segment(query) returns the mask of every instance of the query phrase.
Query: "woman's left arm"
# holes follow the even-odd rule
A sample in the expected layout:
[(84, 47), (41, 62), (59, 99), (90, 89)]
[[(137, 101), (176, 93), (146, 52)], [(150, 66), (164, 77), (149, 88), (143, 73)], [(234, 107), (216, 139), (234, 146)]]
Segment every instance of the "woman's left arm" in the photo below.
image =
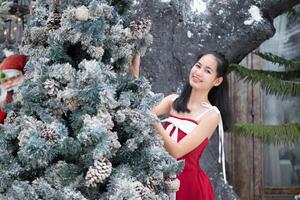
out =
[(139, 53), (137, 53), (132, 56), (130, 67), (129, 70), (129, 74), (134, 77), (137, 78), (139, 77), (140, 69), (140, 59), (141, 57)]
[(164, 141), (164, 145), (169, 154), (176, 159), (177, 159), (185, 155), (193, 150), (207, 138), (210, 138), (218, 125), (220, 119), (220, 115), (218, 113), (214, 112), (209, 112), (209, 113), (201, 118), (201, 120), (197, 126), (191, 133), (186, 136), (178, 143), (177, 143), (172, 139), (171, 138), (165, 130), (161, 123), (157, 123), (153, 124), (153, 126), (160, 135)]

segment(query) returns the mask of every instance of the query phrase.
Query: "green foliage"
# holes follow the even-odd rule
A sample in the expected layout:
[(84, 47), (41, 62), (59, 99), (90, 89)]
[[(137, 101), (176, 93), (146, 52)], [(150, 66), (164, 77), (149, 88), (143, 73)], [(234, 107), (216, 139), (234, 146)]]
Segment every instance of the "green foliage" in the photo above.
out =
[(240, 65), (236, 64), (231, 64), (230, 66), (230, 70), (236, 72), (237, 74), (243, 81), (248, 82), (255, 84), (259, 83), (266, 92), (268, 94), (272, 94), (280, 96), (290, 95), (291, 96), (300, 96), (300, 83), (298, 80), (300, 77), (300, 71), (290, 72), (283, 72), (269, 71), (257, 70), (249, 69)]
[(295, 21), (295, 20), (299, 19), (300, 15), (300, 12), (296, 11), (296, 9), (294, 8), (292, 8), (287, 11), (287, 16), (291, 21)]
[(294, 123), (278, 125), (263, 125), (248, 123), (243, 123), (239, 124), (235, 124), (234, 128), (234, 132), (238, 134), (245, 135), (252, 135), (258, 138), (267, 143), (278, 144), (296, 143), (299, 142), (300, 136), (300, 123)]
[[(300, 61), (298, 60), (288, 60), (282, 57), (275, 55), (271, 53), (267, 52), (261, 53), (263, 52), (255, 52), (253, 53), (264, 59), (273, 63), (273, 64), (277, 64), (286, 68), (286, 70), (300, 70)], [(299, 71), (298, 72), (299, 74)]]
[[(252, 85), (259, 83), (261, 87), (265, 90), (267, 94), (270, 94), (283, 97), (287, 96), (291, 96), (300, 97), (300, 60), (288, 60), (279, 56), (269, 53), (255, 52), (255, 54), (264, 59), (280, 66), (285, 67), (285, 71), (267, 71), (263, 70), (249, 69), (243, 66), (236, 64), (231, 64), (229, 68), (230, 70), (235, 72), (244, 82), (254, 84)], [(234, 132), (238, 134), (245, 135), (252, 135), (258, 138), (267, 143), (279, 144), (290, 143), (295, 143), (299, 142), (300, 136), (300, 123), (293, 123), (273, 126), (269, 125), (264, 125), (248, 123), (244, 123), (242, 124), (234, 124)]]

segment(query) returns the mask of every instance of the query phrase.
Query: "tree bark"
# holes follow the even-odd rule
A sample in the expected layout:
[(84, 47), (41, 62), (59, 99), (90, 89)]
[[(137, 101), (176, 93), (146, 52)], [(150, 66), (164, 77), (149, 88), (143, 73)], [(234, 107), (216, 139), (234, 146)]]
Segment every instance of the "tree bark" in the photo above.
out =
[[(210, 50), (215, 50), (224, 54), (231, 63), (239, 63), (247, 54), (255, 49), (262, 43), (273, 36), (275, 32), (273, 24), (273, 19), (277, 16), (285, 12), (300, 2), (299, 0), (281, 0), (267, 1), (255, 0), (245, 1), (241, 0), (231, 1), (227, 0), (221, 1), (215, 0), (205, 1), (187, 0), (183, 1), (175, 0), (146, 0), (148, 1), (137, 0), (134, 6), (134, 18), (141, 17), (151, 19), (152, 25), (153, 44), (142, 60), (142, 75), (146, 76), (153, 84), (153, 90), (157, 92), (162, 92), (166, 94), (173, 92), (180, 88), (187, 77), (187, 73), (201, 51)], [(249, 8), (254, 6), (259, 9), (260, 13), (255, 15), (254, 11)], [(257, 20), (250, 21), (256, 17)], [(193, 4), (194, 1), (199, 4)]]

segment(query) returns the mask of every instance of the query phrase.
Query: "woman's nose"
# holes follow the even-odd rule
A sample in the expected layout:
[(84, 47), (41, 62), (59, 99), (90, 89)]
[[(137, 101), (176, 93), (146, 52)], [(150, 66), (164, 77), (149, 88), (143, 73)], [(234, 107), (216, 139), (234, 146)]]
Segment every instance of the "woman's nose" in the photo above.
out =
[(201, 68), (197, 68), (196, 71), (197, 76), (198, 75), (202, 75), (203, 71), (203, 69)]

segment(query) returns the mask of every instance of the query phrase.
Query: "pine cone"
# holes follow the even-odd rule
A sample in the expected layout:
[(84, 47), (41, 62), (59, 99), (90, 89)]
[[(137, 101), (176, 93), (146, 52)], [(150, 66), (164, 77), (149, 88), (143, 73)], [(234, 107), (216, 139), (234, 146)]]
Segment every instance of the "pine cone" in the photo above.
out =
[(148, 180), (145, 182), (145, 186), (150, 189), (153, 190), (154, 190), (155, 187), (153, 183), (149, 180)]
[(64, 99), (64, 101), (66, 105), (69, 110), (74, 111), (81, 105), (79, 101), (74, 97), (70, 97), (72, 98), (68, 98)]
[(52, 108), (52, 109), (47, 111), (53, 116), (57, 118), (61, 118), (64, 113), (63, 113), (62, 109), (56, 108)]
[(151, 28), (151, 24), (150, 20), (141, 19), (143, 20), (140, 21), (136, 21), (138, 22), (134, 21), (130, 22), (129, 28), (130, 26), (131, 33), (133, 37), (142, 38), (143, 36), (144, 35), (149, 32)]
[(58, 91), (62, 89), (62, 87), (59, 82), (58, 82), (53, 79), (47, 79), (44, 84), (44, 88), (47, 90), (47, 94), (50, 96), (54, 96), (56, 95)]
[(138, 29), (138, 24), (134, 21), (130, 22), (130, 26), (129, 24), (130, 29), (132, 32), (136, 32)]
[(112, 165), (108, 159), (106, 158), (102, 158), (94, 161), (94, 166), (90, 167), (87, 173), (85, 178), (87, 182), (87, 186), (90, 187), (96, 187), (97, 183), (103, 183), (106, 178), (109, 177), (112, 171)]
[(151, 21), (150, 20), (142, 19), (141, 24), (141, 28), (144, 33), (149, 32), (151, 28)]
[(143, 184), (137, 181), (135, 183), (135, 190), (138, 192), (139, 196), (135, 198), (138, 199), (147, 199), (147, 193), (148, 195), (147, 187), (146, 189), (144, 185), (143, 187)]
[(180, 182), (178, 178), (169, 178), (164, 181), (165, 188), (167, 193), (173, 193), (179, 190), (180, 184)]
[(59, 135), (54, 128), (51, 127), (46, 125), (44, 125), (40, 127), (38, 133), (40, 136), (41, 137), (43, 138), (52, 144), (53, 144), (57, 143), (60, 137)]
[(22, 41), (22, 45), (28, 45), (26, 44), (35, 45), (43, 45), (43, 46), (47, 45), (48, 36), (49, 34), (47, 28), (43, 27), (32, 27), (27, 29), (23, 32)]
[(47, 26), (49, 30), (53, 30), (58, 29), (61, 25), (60, 26), (61, 20), (61, 14), (59, 12), (55, 11), (50, 18), (47, 23)]
[(149, 176), (149, 177), (145, 183), (145, 186), (151, 190), (155, 190), (157, 185), (158, 186), (159, 186), (161, 182), (161, 179), (158, 177)]
[(5, 123), (10, 123), (10, 124), (14, 122), (17, 117), (17, 114), (13, 111), (9, 111), (11, 112), (8, 112), (5, 119)]

